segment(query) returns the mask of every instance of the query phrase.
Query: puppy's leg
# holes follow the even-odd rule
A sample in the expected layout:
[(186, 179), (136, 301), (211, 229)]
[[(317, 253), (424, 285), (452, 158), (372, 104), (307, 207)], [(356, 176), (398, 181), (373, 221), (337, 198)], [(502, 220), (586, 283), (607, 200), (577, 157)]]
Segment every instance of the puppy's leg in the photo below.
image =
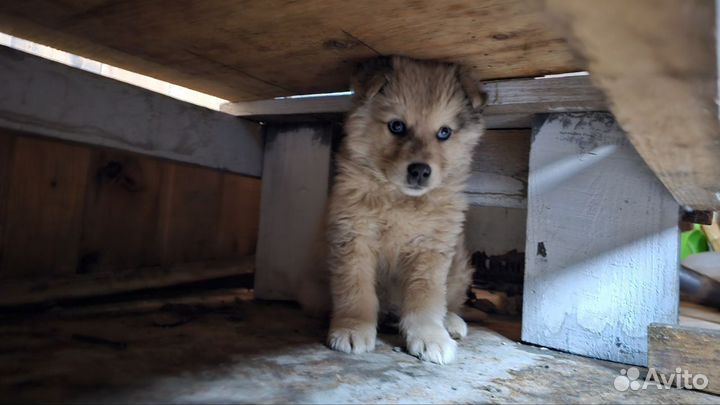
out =
[(470, 284), (473, 270), (470, 265), (468, 255), (464, 245), (464, 239), (462, 236), (457, 243), (447, 280), (447, 313), (445, 319), (445, 326), (450, 335), (456, 339), (464, 338), (467, 334), (467, 326), (464, 320), (459, 316), (462, 306), (467, 298), (467, 290)]
[(443, 325), (446, 313), (446, 280), (451, 260), (441, 253), (433, 252), (423, 252), (416, 257), (411, 268), (403, 270), (403, 304), (400, 328), (406, 339), (408, 352), (424, 360), (440, 364), (445, 364), (450, 362), (455, 358), (456, 343), (450, 336)]
[(329, 263), (331, 270), (331, 286), (333, 305), (333, 310), (328, 339), (328, 344), (332, 349), (349, 353), (359, 353), (371, 351), (375, 348), (378, 311), (378, 300), (375, 290), (376, 255), (365, 241), (359, 236), (346, 243), (341, 249), (333, 249)]

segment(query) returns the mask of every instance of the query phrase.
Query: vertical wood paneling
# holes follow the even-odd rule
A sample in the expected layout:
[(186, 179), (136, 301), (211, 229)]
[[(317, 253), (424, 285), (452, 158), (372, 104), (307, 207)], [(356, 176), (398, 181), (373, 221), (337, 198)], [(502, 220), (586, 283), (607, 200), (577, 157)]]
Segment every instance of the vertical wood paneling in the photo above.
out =
[(166, 168), (171, 164), (129, 153), (111, 150), (95, 150), (89, 167), (80, 253), (80, 272), (92, 272), (102, 270), (114, 270), (157, 265), (162, 262), (161, 197), (161, 189)]
[(166, 204), (168, 210), (166, 214), (164, 252), (164, 263), (167, 264), (198, 260), (208, 260), (217, 258), (216, 247), (218, 240), (218, 236), (221, 201), (222, 172), (185, 165), (174, 165), (167, 196), (169, 200)]
[(0, 277), (3, 273), (3, 256), (5, 241), (4, 236), (6, 232), (7, 211), (6, 211), (11, 178), (11, 170), (13, 153), (14, 149), (15, 137), (0, 130)]
[(71, 273), (75, 271), (78, 261), (78, 249), (85, 190), (90, 153), (88, 148), (57, 142), (49, 142), (42, 139), (20, 136), (16, 138), (9, 194), (7, 201), (7, 229), (5, 235), (5, 253), (3, 258), (4, 276), (26, 276), (38, 274)]
[(180, 163), (162, 160), (127, 152), (32, 137), (12, 131), (0, 132), (0, 278), (48, 277), (78, 273), (104, 273), (129, 269), (191, 262), (235, 259), (254, 254), (257, 240), (261, 183), (260, 179)]
[(226, 259), (240, 257), (255, 254), (259, 221), (260, 197), (260, 190), (261, 180), (224, 172), (222, 180), (222, 194), (219, 223), (219, 238), (217, 244), (217, 254), (219, 258)]

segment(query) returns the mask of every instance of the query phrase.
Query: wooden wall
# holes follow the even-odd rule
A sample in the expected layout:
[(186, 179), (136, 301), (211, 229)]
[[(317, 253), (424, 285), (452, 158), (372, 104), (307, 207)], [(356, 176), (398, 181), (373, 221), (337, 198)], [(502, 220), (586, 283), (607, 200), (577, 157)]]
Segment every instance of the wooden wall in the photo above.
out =
[(46, 139), (0, 129), (0, 275), (1, 279), (110, 272), (118, 270), (189, 262), (232, 259), (254, 254), (257, 236), (260, 193), (260, 179), (147, 157), (133, 153)]

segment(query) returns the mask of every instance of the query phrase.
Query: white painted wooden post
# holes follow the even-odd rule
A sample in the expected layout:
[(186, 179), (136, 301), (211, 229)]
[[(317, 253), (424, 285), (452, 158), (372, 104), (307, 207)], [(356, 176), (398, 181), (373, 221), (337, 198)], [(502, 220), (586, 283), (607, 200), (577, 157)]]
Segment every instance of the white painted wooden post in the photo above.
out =
[(678, 299), (679, 207), (670, 194), (644, 163), (610, 113), (559, 113), (538, 117), (534, 126), (530, 156), (527, 236), (522, 335), (524, 341), (591, 357), (639, 365), (647, 365), (647, 327), (650, 322), (677, 323)]
[(312, 264), (313, 247), (324, 213), (329, 186), (331, 166), (331, 144), (334, 126), (329, 123), (311, 124), (272, 124), (266, 129), (263, 166), (260, 220), (256, 258), (255, 295), (261, 299), (295, 300), (301, 284), (300, 277), (307, 274), (306, 267)]

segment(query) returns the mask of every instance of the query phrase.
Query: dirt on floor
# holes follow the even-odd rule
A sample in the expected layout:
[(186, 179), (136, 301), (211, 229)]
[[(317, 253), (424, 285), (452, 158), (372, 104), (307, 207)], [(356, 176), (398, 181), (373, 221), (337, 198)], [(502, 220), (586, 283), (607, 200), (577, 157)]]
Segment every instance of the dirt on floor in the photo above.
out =
[(404, 352), (401, 339), (391, 330), (381, 334), (375, 352), (361, 355), (348, 355), (329, 350), (323, 343), (327, 325), (325, 321), (304, 317), (299, 309), (288, 304), (241, 301), (228, 306), (210, 309), (186, 305), (171, 305), (152, 313), (75, 315), (51, 313), (7, 317), (0, 322), (0, 402), (203, 403), (468, 403), (720, 403), (720, 397), (680, 389), (615, 390), (613, 383), (624, 365), (599, 361), (520, 344), (478, 324), (471, 326), (469, 336), (460, 343), (456, 363), (442, 366), (422, 362)]

